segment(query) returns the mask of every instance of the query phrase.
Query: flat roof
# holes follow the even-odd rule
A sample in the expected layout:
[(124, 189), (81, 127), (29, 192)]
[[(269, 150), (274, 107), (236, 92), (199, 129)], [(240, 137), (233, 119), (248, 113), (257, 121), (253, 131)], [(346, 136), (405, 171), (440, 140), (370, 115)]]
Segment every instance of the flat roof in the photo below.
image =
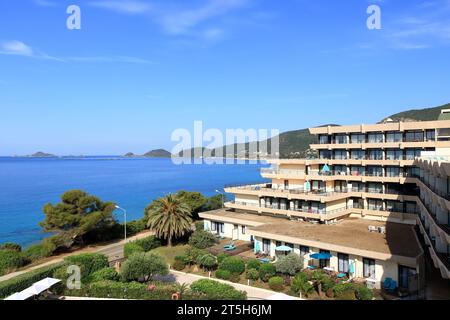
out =
[[(276, 223), (265, 224), (251, 229), (259, 233), (264, 233), (276, 236), (285, 236), (297, 239), (301, 242), (303, 240), (328, 244), (368, 251), (372, 251), (384, 254), (406, 257), (417, 257), (422, 251), (416, 237), (413, 226), (399, 223), (374, 221), (358, 218), (348, 218), (331, 225), (320, 224), (314, 224), (306, 222), (288, 221), (280, 221)], [(386, 226), (386, 234), (368, 231), (368, 226)]]
[(288, 222), (290, 220), (279, 217), (274, 217), (266, 215), (253, 213), (241, 213), (235, 212), (230, 209), (219, 209), (217, 210), (199, 213), (199, 217), (207, 219), (221, 221), (225, 222), (238, 223), (251, 226), (258, 226), (263, 225), (269, 223), (278, 223), (284, 220)]
[[(420, 255), (422, 251), (414, 230), (414, 226), (391, 222), (382, 222), (359, 218), (347, 218), (339, 221), (335, 224), (317, 224), (299, 221), (294, 221), (280, 217), (275, 217), (250, 213), (233, 212), (227, 208), (218, 210), (200, 213), (200, 217), (211, 220), (245, 225), (249, 226), (249, 234), (277, 240), (337, 251), (371, 257), (373, 252), (381, 254), (386, 259), (390, 256), (396, 256), (410, 258), (415, 258)], [(386, 227), (386, 234), (368, 231), (368, 226)], [(341, 250), (345, 248), (350, 250)]]

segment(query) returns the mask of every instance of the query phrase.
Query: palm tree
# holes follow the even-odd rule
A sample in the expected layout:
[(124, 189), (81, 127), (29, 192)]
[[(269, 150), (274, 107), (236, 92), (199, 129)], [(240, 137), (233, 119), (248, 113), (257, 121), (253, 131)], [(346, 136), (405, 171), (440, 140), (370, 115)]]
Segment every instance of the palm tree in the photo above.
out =
[(147, 223), (148, 227), (154, 231), (157, 237), (167, 239), (169, 248), (172, 246), (172, 238), (182, 236), (191, 229), (192, 220), (191, 209), (187, 204), (182, 202), (175, 196), (171, 194), (167, 196), (156, 200), (148, 207), (147, 216), (148, 220)]

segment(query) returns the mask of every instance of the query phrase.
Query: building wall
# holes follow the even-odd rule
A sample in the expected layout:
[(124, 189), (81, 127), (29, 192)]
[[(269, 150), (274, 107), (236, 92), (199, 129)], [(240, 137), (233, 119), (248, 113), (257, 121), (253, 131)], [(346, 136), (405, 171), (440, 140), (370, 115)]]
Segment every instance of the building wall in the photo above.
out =
[[(248, 232), (248, 230), (247, 229), (245, 233), (246, 234), (242, 233), (242, 228), (243, 226), (247, 228), (249, 227), (241, 224), (236, 225), (238, 227), (236, 231), (235, 225), (236, 224), (230, 223), (224, 223), (224, 232), (220, 234), (221, 236), (234, 240), (251, 241), (251, 236)], [(206, 230), (215, 234), (217, 233), (212, 231), (211, 230), (211, 225), (212, 221), (210, 220), (204, 220), (204, 226), (205, 230)]]

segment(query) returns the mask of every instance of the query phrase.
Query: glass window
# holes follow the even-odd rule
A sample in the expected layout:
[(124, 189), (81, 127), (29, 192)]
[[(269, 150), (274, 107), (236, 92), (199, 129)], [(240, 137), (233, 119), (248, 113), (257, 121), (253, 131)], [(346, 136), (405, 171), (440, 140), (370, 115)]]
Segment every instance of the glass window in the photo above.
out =
[(361, 166), (351, 166), (351, 175), (356, 176), (364, 176), (365, 174), (365, 168)]
[(383, 160), (383, 151), (379, 149), (369, 149), (368, 152), (368, 156), (369, 160)]
[(363, 134), (351, 134), (351, 143), (355, 144), (358, 143), (365, 143), (365, 135)]
[(406, 156), (406, 160), (414, 160), (415, 158), (416, 157), (420, 157), (422, 149), (406, 149), (406, 153), (405, 151)]
[(368, 183), (368, 192), (371, 193), (381, 193), (383, 192), (383, 188), (381, 183)]
[(320, 150), (319, 153), (319, 158), (322, 159), (331, 159), (331, 151), (329, 150)]
[(435, 141), (435, 131), (434, 129), (432, 130), (426, 130), (425, 140), (428, 141)]
[(262, 247), (263, 252), (269, 254), (270, 252), (270, 240), (268, 239), (263, 239), (263, 249)]
[(335, 150), (334, 153), (334, 159), (340, 160), (344, 160), (347, 159), (347, 151), (345, 150)]
[(351, 159), (357, 160), (361, 160), (365, 159), (365, 151), (363, 150), (352, 150), (351, 153)]
[(375, 260), (373, 259), (363, 258), (363, 275), (366, 279), (367, 278), (375, 279)]
[(319, 143), (322, 144), (329, 144), (331, 140), (330, 137), (331, 136), (325, 135), (320, 135), (319, 138)]
[(338, 144), (346, 144), (347, 142), (347, 135), (343, 134), (337, 134), (339, 135), (335, 135), (335, 143)]
[(403, 138), (403, 137), (402, 133), (398, 132), (391, 132), (386, 134), (386, 142), (402, 142)]
[(368, 175), (371, 176), (377, 176), (379, 177), (383, 175), (383, 171), (381, 166), (368, 166), (367, 169)]
[(348, 273), (349, 271), (349, 256), (346, 254), (338, 253), (338, 271), (342, 273)]
[(399, 149), (388, 149), (386, 152), (386, 159), (389, 160), (401, 160), (403, 157), (403, 151)]
[(302, 257), (308, 254), (309, 254), (310, 250), (310, 248), (306, 246), (300, 246), (300, 256), (302, 256)]
[(368, 136), (368, 143), (382, 143), (384, 138), (382, 133), (369, 133)]
[(407, 131), (405, 134), (405, 142), (419, 142), (424, 141), (424, 135), (423, 131)]
[(403, 212), (403, 203), (398, 201), (386, 201), (386, 210), (392, 212)]
[(368, 208), (369, 210), (378, 211), (382, 211), (383, 207), (383, 203), (382, 200), (376, 199), (368, 199)]
[(242, 234), (245, 235), (246, 233), (246, 226), (242, 226), (241, 229)]
[(400, 175), (400, 168), (398, 167), (386, 167), (386, 176), (389, 177), (399, 177)]

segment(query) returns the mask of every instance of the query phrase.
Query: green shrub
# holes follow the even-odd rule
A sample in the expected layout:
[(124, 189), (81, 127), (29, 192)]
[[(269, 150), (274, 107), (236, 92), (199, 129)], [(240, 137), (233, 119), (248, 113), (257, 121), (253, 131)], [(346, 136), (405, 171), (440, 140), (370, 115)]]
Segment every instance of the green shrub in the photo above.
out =
[(259, 277), (262, 281), (267, 282), (271, 277), (275, 276), (276, 272), (276, 267), (272, 264), (263, 264), (260, 266), (259, 273)]
[(184, 261), (180, 260), (175, 260), (172, 266), (172, 268), (178, 271), (182, 271), (186, 267), (186, 263)]
[(141, 246), (134, 242), (129, 242), (124, 245), (124, 257), (127, 258), (136, 253), (141, 253), (146, 251)]
[(134, 241), (134, 243), (135, 243), (143, 248), (145, 252), (147, 252), (154, 249), (159, 247), (162, 245), (161, 240), (157, 238), (154, 236), (150, 236), (145, 238)]
[(49, 250), (48, 246), (46, 246), (42, 243), (38, 244), (35, 244), (30, 246), (23, 251), (24, 258), (25, 257), (32, 262), (43, 259), (43, 258), (51, 256), (53, 252), (53, 250)]
[(202, 220), (203, 221), (199, 221), (195, 222), (195, 230), (204, 230), (204, 221)]
[(177, 255), (179, 256), (175, 256), (174, 259), (176, 261), (180, 261), (184, 263), (184, 264), (188, 264), (189, 262), (189, 260), (187, 256), (185, 255)]
[(251, 268), (246, 271), (246, 279), (253, 280), (258, 280), (259, 278), (259, 271), (257, 269)]
[(275, 277), (271, 277), (268, 282), (271, 289), (275, 291), (282, 291), (284, 288), (284, 280), (282, 277), (278, 276), (273, 276)]
[(364, 285), (357, 285), (355, 288), (355, 295), (358, 300), (372, 300), (373, 298), (373, 291), (368, 288)]
[(245, 271), (245, 264), (241, 257), (234, 256), (233, 256), (225, 258), (220, 264), (219, 267), (221, 269), (230, 271), (230, 273), (241, 274)]
[(251, 260), (247, 261), (247, 265), (246, 266), (247, 270), (252, 269), (260, 270), (259, 269), (262, 263), (257, 259), (249, 259)]
[(231, 276), (231, 272), (228, 270), (218, 269), (215, 274), (215, 275), (218, 279), (229, 280), (230, 280)]
[(20, 252), (22, 251), (22, 247), (18, 244), (10, 242), (8, 242), (0, 245), (0, 250), (11, 250), (15, 251)]
[(149, 252), (145, 253), (135, 253), (124, 262), (121, 268), (120, 272), (120, 276), (122, 281), (135, 281), (146, 282), (154, 276), (159, 275), (164, 276), (169, 273), (168, 266), (163, 257), (154, 253)]
[(187, 264), (195, 264), (199, 256), (205, 255), (209, 252), (203, 249), (200, 249), (189, 246), (186, 250), (185, 253)]
[(78, 290), (71, 292), (70, 290), (65, 293), (68, 295), (80, 295), (80, 293), (84, 296), (102, 298), (125, 299), (159, 300), (170, 300), (172, 295), (176, 290), (173, 285), (156, 285), (154, 289), (149, 290), (147, 285), (135, 282), (130, 282), (126, 283), (107, 280), (104, 281), (96, 282), (87, 285), (81, 292)]
[(294, 275), (303, 268), (303, 262), (302, 258), (298, 255), (294, 253), (290, 253), (289, 255), (279, 257), (275, 264), (276, 268), (276, 271), (280, 273), (293, 276)]
[(307, 274), (303, 272), (299, 272), (294, 278), (291, 285), (291, 289), (294, 293), (298, 294), (300, 293), (307, 296), (312, 293), (314, 289), (312, 284), (309, 283), (309, 279)]
[(96, 282), (100, 281), (109, 280), (115, 281), (119, 280), (119, 276), (115, 269), (111, 267), (107, 267), (109, 268), (104, 268), (94, 272), (91, 276), (90, 279), (92, 282)]
[(216, 256), (213, 255), (209, 253), (198, 257), (197, 260), (197, 264), (200, 266), (209, 270), (217, 266), (217, 260)]
[(217, 256), (218, 264), (220, 264), (225, 258), (229, 257), (228, 255), (222, 252), (223, 253), (219, 253)]
[(236, 283), (240, 282), (241, 278), (241, 276), (240, 275), (236, 273), (232, 273), (230, 276), (229, 281), (234, 282), (232, 283)]
[(54, 272), (65, 264), (63, 263), (57, 263), (41, 268), (37, 269), (15, 277), (4, 281), (0, 282), (0, 300), (16, 292), (19, 292), (29, 287), (36, 282), (41, 280), (47, 277), (52, 277)]
[(230, 285), (207, 279), (198, 280), (191, 284), (191, 292), (198, 293), (203, 295), (209, 300), (246, 300), (247, 296), (246, 292), (237, 290)]
[(104, 268), (109, 267), (108, 259), (105, 255), (98, 253), (84, 253), (77, 255), (69, 256), (64, 259), (69, 265), (76, 265), (80, 267), (82, 279), (87, 279), (90, 275), (99, 270)]
[(355, 289), (353, 284), (351, 283), (338, 283), (340, 284), (336, 284), (333, 288), (333, 290), (335, 297), (339, 298), (340, 297), (347, 291), (354, 291)]
[(25, 265), (27, 260), (23, 257), (22, 253), (15, 250), (7, 249), (3, 249), (5, 250), (0, 250), (0, 275), (2, 275), (13, 271)]
[[(143, 218), (138, 220), (134, 220), (134, 221), (127, 222), (127, 236), (132, 236), (145, 230), (146, 228), (146, 223)], [(121, 237), (123, 235), (119, 233)], [(123, 229), (123, 224), (122, 227)]]
[(192, 233), (192, 234), (189, 239), (189, 244), (194, 247), (200, 249), (204, 249), (213, 246), (216, 242), (216, 240), (214, 236), (209, 232), (202, 230), (197, 230)]

